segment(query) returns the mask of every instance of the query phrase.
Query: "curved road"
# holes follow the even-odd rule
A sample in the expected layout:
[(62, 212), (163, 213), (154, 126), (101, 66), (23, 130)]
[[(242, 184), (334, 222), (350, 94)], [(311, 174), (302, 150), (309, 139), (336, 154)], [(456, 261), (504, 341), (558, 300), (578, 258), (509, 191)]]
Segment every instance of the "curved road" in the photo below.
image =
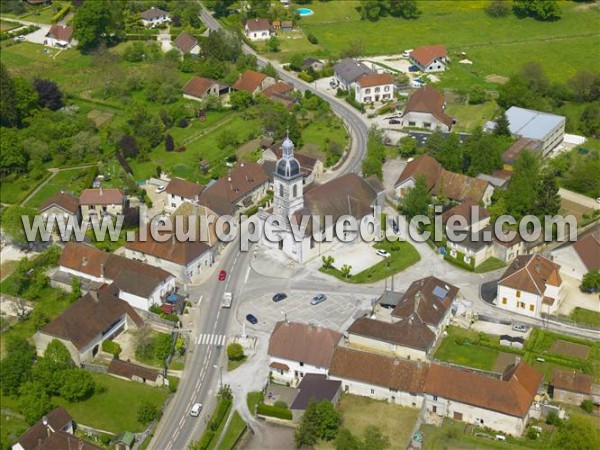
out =
[[(219, 383), (219, 365), (223, 364), (223, 336), (227, 334), (231, 321), (234, 320), (235, 300), (241, 297), (250, 272), (249, 260), (251, 252), (240, 252), (236, 242), (231, 242), (219, 258), (218, 267), (227, 270), (228, 276), (225, 282), (216, 281), (216, 276), (199, 286), (188, 286), (190, 298), (194, 304), (191, 313), (192, 325), (182, 331), (189, 336), (188, 356), (177, 392), (167, 407), (148, 448), (159, 450), (186, 450), (191, 441), (199, 438), (201, 432), (206, 426), (214, 406)], [(276, 67), (280, 79), (289, 83), (302, 92), (308, 90), (326, 100), (331, 106), (332, 111), (343, 119), (350, 135), (350, 145), (346, 159), (338, 169), (329, 173), (329, 177), (338, 176), (350, 172), (359, 173), (366, 149), (368, 137), (368, 128), (360, 113), (346, 103), (329, 94), (316, 90), (314, 86), (296, 78)], [(203, 6), (201, 13), (202, 21), (213, 31), (222, 27)], [(234, 307), (230, 310), (220, 308), (220, 301), (225, 291), (234, 293)], [(204, 403), (203, 411), (199, 417), (192, 417), (188, 414), (194, 402)], [(255, 55), (260, 66), (267, 65), (270, 61), (256, 54), (251, 48), (244, 44), (243, 48), (244, 52)]]

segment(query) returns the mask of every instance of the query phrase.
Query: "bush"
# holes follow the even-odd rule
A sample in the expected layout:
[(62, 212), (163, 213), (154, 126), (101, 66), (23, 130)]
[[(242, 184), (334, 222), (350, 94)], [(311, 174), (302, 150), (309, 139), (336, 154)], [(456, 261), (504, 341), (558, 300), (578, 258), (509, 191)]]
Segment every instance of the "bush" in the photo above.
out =
[(283, 409), (288, 409), (288, 406), (286, 402), (279, 400), (274, 403), (274, 406)]
[(319, 42), (316, 36), (315, 36), (311, 33), (309, 33), (307, 37), (310, 43), (315, 45)]
[(268, 405), (264, 404), (259, 404), (257, 408), (257, 414), (265, 416), (273, 417), (286, 420), (292, 420), (292, 413), (289, 409), (285, 409), (275, 406)]
[(309, 83), (314, 81), (314, 77), (308, 73), (303, 71), (298, 73), (298, 78), (299, 78), (304, 81)]
[(243, 360), (245, 356), (244, 354), (243, 347), (238, 343), (232, 343), (227, 346), (227, 355), (229, 360), (232, 361), (238, 361)]
[(138, 409), (137, 415), (137, 419), (141, 424), (145, 425), (151, 422), (158, 417), (160, 412), (156, 406), (145, 399), (140, 405)]
[(583, 410), (588, 413), (592, 413), (594, 409), (594, 404), (591, 400), (587, 399), (585, 400), (583, 400), (580, 406), (582, 410)]
[(66, 16), (66, 14), (70, 11), (71, 7), (71, 3), (66, 3), (51, 19), (51, 23), (56, 23)]
[(219, 400), (219, 403), (213, 415), (209, 424), (209, 429), (213, 431), (217, 430), (225, 418), (227, 414), (232, 403), (232, 399), (230, 398), (224, 397)]
[(112, 358), (118, 359), (120, 354), (122, 350), (121, 346), (117, 343), (111, 340), (106, 340), (102, 342), (102, 351), (103, 351), (110, 354), (114, 357)]

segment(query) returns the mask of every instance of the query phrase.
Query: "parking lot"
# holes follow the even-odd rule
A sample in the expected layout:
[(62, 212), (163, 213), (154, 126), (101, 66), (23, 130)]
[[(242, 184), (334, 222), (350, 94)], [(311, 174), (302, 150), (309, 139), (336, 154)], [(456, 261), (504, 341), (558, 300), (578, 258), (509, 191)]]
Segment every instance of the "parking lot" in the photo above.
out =
[[(246, 299), (242, 303), (238, 311), (238, 320), (246, 323), (247, 330), (257, 330), (270, 332), (278, 321), (285, 320), (306, 323), (311, 323), (336, 330), (345, 329), (352, 320), (370, 311), (371, 297), (366, 295), (358, 295), (333, 293), (325, 292), (327, 299), (318, 305), (310, 305), (311, 298), (318, 293), (315, 289), (308, 291), (300, 291), (288, 292), (288, 297), (281, 302), (273, 302), (272, 297), (274, 293)], [(257, 325), (252, 325), (245, 320), (246, 315), (252, 313), (258, 320)]]

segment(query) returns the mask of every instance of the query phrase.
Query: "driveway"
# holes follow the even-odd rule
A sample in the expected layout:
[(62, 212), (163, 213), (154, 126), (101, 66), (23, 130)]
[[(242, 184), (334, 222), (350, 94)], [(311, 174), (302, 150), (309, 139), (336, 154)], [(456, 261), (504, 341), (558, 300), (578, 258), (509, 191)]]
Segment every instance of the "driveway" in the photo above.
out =
[(385, 162), (383, 166), (383, 182), (386, 196), (394, 196), (394, 186), (396, 182), (406, 166), (406, 161), (399, 158), (390, 159)]
[(39, 30), (25, 35), (25, 39), (26, 41), (38, 44), (44, 44), (46, 34), (49, 32), (51, 26), (49, 25), (33, 21), (27, 21), (16, 19), (10, 18), (5, 19), (13, 22), (17, 22), (24, 26), (29, 26), (33, 25), (39, 27)]

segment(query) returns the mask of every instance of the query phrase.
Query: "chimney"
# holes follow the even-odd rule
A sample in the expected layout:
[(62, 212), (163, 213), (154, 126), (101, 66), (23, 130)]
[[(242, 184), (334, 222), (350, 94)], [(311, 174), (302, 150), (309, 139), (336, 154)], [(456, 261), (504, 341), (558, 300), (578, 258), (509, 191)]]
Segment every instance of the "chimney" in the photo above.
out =
[(85, 257), (82, 257), (82, 266), (85, 267), (86, 267), (88, 262), (87, 257), (83, 256)]
[(541, 267), (539, 263), (536, 263), (535, 266), (535, 271), (539, 274), (541, 270)]
[(103, 194), (103, 190), (102, 186), (100, 186), (99, 191), (99, 195), (102, 196)]
[(103, 263), (100, 266), (100, 272), (101, 278), (105, 278), (105, 267)]
[(400, 363), (399, 359), (395, 358), (393, 362), (394, 367), (395, 366), (399, 366), (400, 364)]
[(89, 293), (92, 299), (96, 302), (98, 302), (98, 295), (97, 291), (90, 291)]

